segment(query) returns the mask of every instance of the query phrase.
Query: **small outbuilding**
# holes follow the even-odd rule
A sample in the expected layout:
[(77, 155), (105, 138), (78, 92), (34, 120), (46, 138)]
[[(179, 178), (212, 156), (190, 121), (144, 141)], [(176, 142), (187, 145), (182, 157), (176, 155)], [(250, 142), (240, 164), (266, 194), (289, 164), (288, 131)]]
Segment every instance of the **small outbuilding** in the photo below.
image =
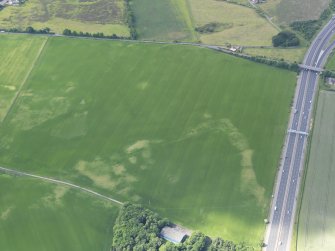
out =
[(176, 226), (174, 227), (169, 227), (167, 226), (162, 229), (160, 234), (162, 238), (163, 238), (166, 240), (176, 244), (181, 243), (185, 240), (188, 236), (184, 230)]

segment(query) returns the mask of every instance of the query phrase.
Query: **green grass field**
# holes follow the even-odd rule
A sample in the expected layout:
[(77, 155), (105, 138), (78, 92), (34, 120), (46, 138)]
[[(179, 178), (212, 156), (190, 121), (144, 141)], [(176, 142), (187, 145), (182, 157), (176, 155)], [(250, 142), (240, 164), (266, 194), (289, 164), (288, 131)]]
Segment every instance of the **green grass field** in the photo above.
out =
[(266, 56), (266, 57), (278, 60), (285, 59), (286, 61), (293, 62), (302, 62), (304, 57), (304, 55), (307, 49), (307, 47), (301, 47), (297, 48), (291, 48), (287, 49), (283, 48), (247, 48), (243, 49), (243, 53), (245, 53), (251, 55), (259, 56), (260, 55)]
[(323, 10), (324, 10), (328, 7), (330, 0), (320, 0), (316, 1), (312, 0), (268, 0), (259, 6), (266, 11), (272, 18), (273, 16), (275, 21), (282, 25), (287, 25), (294, 21), (301, 20), (311, 20), (318, 19)]
[(35, 37), (23, 35), (22, 36), (12, 35), (2, 35), (0, 38), (0, 87), (0, 121), (2, 121), (15, 97), (21, 87), (28, 77), (30, 72), (33, 68), (34, 64), (42, 50), (46, 39), (45, 37)]
[(314, 131), (312, 139), (310, 157), (308, 165), (308, 169), (299, 220), (298, 235), (298, 251), (317, 251), (319, 250), (330, 251), (335, 249), (335, 220), (334, 216), (335, 206), (335, 200), (333, 194), (335, 186), (335, 172), (334, 168), (335, 162), (334, 155), (335, 137), (334, 133), (335, 115), (334, 110), (335, 100), (335, 96), (334, 92), (329, 92), (321, 91), (319, 98)]
[(195, 35), (194, 30), (186, 1), (172, 0), (145, 0), (137, 1), (131, 1), (131, 7), (134, 11), (136, 22), (136, 28), (140, 39), (157, 40), (165, 40), (169, 41), (178, 40), (182, 40), (191, 41), (195, 39)]
[(25, 4), (18, 6), (12, 6), (4, 8), (0, 13), (0, 28), (17, 28), (24, 29), (29, 26), (31, 26), (37, 29), (48, 27), (53, 31), (60, 34), (62, 33), (64, 29), (93, 33), (102, 32), (106, 35), (116, 34), (122, 36), (129, 36), (129, 31), (127, 25), (125, 24), (124, 9), (124, 4), (123, 0), (57, 0), (53, 1), (49, 0), (28, 0)]
[(223, 1), (209, 0), (188, 0), (196, 28), (212, 22), (220, 23), (228, 27), (222, 31), (209, 34), (199, 34), (200, 39), (203, 43), (224, 45), (227, 44), (250, 46), (267, 46), (272, 44), (272, 36), (276, 35), (278, 32), (266, 19), (259, 16), (254, 9), (229, 3)]
[(57, 251), (61, 250), (82, 251), (90, 251), (94, 250), (105, 251), (109, 251), (112, 240), (112, 229), (118, 212), (118, 208), (112, 204), (97, 199), (77, 191), (73, 191), (68, 188), (51, 184), (43, 183), (37, 180), (16, 177), (16, 178), (0, 174), (0, 189), (1, 193), (0, 200), (0, 249), (6, 251), (23, 251), (38, 250)]
[(123, 201), (139, 202), (176, 222), (192, 229), (198, 229), (211, 236), (219, 236), (236, 241), (245, 241), (257, 245), (263, 234), (264, 229), (263, 220), (267, 215), (268, 205), (287, 122), (290, 102), (293, 94), (296, 77), (294, 73), (258, 64), (205, 49), (187, 46), (143, 44), (59, 38), (49, 38), (41, 57), (0, 129), (0, 165), (72, 181), (97, 190)]

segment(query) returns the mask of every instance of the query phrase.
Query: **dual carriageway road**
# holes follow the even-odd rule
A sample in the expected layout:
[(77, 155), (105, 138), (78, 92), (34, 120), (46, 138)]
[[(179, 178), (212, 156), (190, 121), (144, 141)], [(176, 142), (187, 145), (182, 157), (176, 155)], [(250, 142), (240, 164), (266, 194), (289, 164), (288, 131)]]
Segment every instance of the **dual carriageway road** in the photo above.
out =
[(306, 152), (308, 142), (307, 138), (311, 128), (312, 121), (313, 103), (316, 95), (320, 71), (323, 67), (329, 55), (335, 46), (335, 42), (331, 40), (335, 33), (335, 17), (333, 17), (320, 32), (313, 41), (305, 56), (301, 72), (299, 76), (289, 123), (282, 154), (281, 163), (277, 176), (273, 199), (270, 211), (269, 222), (264, 240), (266, 246), (263, 250), (270, 251), (288, 251), (291, 247), (291, 241), (299, 191)]

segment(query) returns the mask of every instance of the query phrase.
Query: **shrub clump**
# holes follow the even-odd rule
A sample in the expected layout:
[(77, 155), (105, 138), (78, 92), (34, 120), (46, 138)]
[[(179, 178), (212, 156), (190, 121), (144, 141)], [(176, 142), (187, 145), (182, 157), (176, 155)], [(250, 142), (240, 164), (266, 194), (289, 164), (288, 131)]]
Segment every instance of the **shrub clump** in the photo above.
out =
[(195, 30), (196, 31), (202, 34), (207, 34), (221, 31), (233, 27), (233, 24), (229, 23), (224, 23), (212, 22), (210, 23), (209, 23), (199, 27), (196, 27)]
[(321, 28), (322, 24), (323, 23), (318, 20), (309, 20), (305, 21), (296, 21), (290, 24), (290, 27), (295, 31), (297, 31), (301, 33), (305, 39), (310, 40), (311, 40), (317, 31)]
[(300, 43), (299, 39), (296, 35), (295, 33), (288, 31), (284, 31), (280, 32), (272, 38), (272, 42), (274, 47), (285, 47), (298, 46)]
[(112, 249), (117, 251), (120, 250), (157, 250), (165, 241), (159, 237), (161, 229), (170, 223), (165, 219), (160, 218), (157, 214), (147, 209), (145, 209), (141, 206), (128, 203), (125, 203), (121, 209), (113, 229), (113, 240)]

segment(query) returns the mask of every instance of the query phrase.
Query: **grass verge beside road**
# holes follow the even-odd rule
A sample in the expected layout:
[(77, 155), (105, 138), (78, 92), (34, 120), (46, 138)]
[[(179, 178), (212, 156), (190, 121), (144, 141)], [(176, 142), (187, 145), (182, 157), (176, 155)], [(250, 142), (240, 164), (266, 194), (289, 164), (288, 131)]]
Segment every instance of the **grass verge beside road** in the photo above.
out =
[(244, 53), (255, 56), (260, 56), (260, 55), (264, 56), (268, 58), (279, 60), (284, 59), (285, 61), (294, 62), (302, 62), (304, 57), (304, 55), (308, 48), (306, 47), (301, 47), (297, 48), (245, 48), (243, 51)]

